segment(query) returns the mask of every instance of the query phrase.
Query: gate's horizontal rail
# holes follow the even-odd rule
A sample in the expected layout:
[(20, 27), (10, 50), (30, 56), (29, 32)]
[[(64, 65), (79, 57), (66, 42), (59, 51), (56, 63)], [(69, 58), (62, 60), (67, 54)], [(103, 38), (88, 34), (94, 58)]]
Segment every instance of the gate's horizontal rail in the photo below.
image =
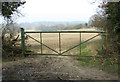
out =
[(105, 31), (26, 31), (23, 33), (105, 33)]

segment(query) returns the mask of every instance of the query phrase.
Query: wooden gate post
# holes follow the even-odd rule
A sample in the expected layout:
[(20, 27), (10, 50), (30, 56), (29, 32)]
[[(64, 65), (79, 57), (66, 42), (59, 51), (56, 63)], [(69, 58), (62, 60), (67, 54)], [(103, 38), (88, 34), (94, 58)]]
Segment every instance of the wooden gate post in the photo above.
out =
[(105, 46), (105, 33), (102, 33), (102, 55), (104, 58), (105, 54), (105, 48), (104, 50)]
[(81, 31), (80, 33), (80, 57), (81, 55)]
[[(40, 33), (40, 42), (42, 43), (42, 37), (42, 33)], [(43, 50), (42, 45), (42, 44), (41, 45), (41, 56), (43, 53), (42, 48)]]
[(59, 31), (59, 55), (61, 55), (61, 35)]
[(105, 55), (107, 55), (107, 37), (108, 31), (106, 26), (105, 31), (105, 35), (106, 33), (105, 38)]
[(21, 43), (22, 53), (24, 56), (25, 52), (25, 41), (24, 34), (24, 30), (25, 29), (21, 28)]

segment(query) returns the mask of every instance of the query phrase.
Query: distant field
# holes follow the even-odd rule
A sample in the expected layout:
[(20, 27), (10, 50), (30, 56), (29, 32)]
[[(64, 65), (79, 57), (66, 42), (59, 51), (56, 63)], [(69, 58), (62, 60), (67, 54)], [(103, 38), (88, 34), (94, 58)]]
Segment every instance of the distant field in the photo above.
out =
[[(72, 47), (73, 46), (74, 46), (80, 43), (80, 34), (78, 33), (61, 33), (61, 42), (62, 52)], [(50, 47), (55, 50), (59, 51), (59, 43), (58, 45), (59, 40), (58, 33), (43, 33), (42, 35), (43, 39), (42, 39), (44, 44)], [(40, 53), (41, 49), (40, 51), (41, 46), (40, 44), (29, 38), (27, 41), (27, 42), (30, 46), (29, 48), (33, 50), (38, 53)], [(96, 33), (82, 33), (81, 36), (81, 40), (84, 41), (98, 34)], [(38, 33), (30, 33), (29, 35), (33, 37), (38, 40), (40, 40), (40, 34)], [(66, 53), (67, 54), (79, 54), (79, 47), (76, 48), (71, 51)], [(78, 29), (73, 31), (94, 31), (97, 29), (93, 28), (89, 28), (91, 29)], [(43, 52), (46, 53), (54, 53), (54, 52), (43, 46)], [(90, 41), (93, 41), (101, 39), (101, 36), (99, 36), (97, 37)]]

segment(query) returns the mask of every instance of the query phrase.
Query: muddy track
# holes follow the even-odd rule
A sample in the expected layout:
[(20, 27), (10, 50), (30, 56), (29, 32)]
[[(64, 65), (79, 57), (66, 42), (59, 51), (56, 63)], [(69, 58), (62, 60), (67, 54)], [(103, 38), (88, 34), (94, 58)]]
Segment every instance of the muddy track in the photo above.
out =
[(3, 68), (2, 66), (3, 76), (3, 81), (4, 79), (13, 80), (45, 80), (43, 79), (52, 80), (116, 80), (119, 78), (116, 76), (114, 76), (106, 73), (97, 69), (91, 68), (83, 67), (80, 65), (80, 61), (77, 61), (75, 57), (61, 56), (47, 56), (33, 55), (26, 58), (20, 60), (8, 62), (3, 62)]

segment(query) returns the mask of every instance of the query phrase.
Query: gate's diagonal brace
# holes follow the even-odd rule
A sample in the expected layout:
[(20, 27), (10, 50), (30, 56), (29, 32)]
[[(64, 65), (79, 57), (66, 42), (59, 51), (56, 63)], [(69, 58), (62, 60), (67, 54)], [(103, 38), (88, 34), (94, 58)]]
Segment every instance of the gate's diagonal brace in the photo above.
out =
[(39, 43), (53, 51), (59, 54), (58, 52), (53, 49), (42, 43), (30, 36), (26, 34), (27, 36)]
[(98, 34), (87, 40), (71, 48), (70, 48), (67, 50), (61, 53), (61, 55), (77, 47), (82, 44), (87, 42), (92, 39), (100, 35), (102, 35), (100, 34), (102, 33)]

